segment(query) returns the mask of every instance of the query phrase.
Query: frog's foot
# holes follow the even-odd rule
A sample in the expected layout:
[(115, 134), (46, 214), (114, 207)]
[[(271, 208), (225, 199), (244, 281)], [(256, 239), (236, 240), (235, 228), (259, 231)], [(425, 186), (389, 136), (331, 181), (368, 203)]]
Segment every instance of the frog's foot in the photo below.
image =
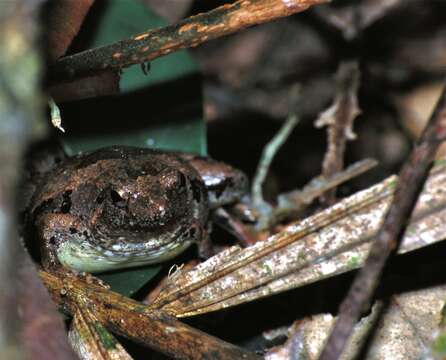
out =
[(257, 241), (257, 237), (253, 235), (243, 223), (237, 218), (233, 216), (229, 213), (223, 208), (217, 208), (212, 214), (212, 218), (213, 222), (234, 236), (235, 236), (242, 246), (247, 246), (251, 245)]

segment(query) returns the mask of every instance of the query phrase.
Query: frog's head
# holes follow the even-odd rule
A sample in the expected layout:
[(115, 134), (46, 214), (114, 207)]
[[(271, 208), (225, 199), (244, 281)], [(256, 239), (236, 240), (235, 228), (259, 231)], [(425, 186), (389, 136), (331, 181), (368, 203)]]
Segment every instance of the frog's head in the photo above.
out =
[(124, 236), (128, 239), (133, 238), (138, 241), (145, 237), (155, 236), (156, 234), (176, 231), (181, 224), (196, 221), (203, 224), (207, 219), (207, 206), (205, 190), (203, 184), (195, 179), (185, 175), (182, 171), (171, 167), (167, 167), (156, 173), (149, 173), (142, 170), (120, 180), (109, 183), (98, 198), (100, 211), (92, 227), (96, 228), (102, 233), (107, 233), (107, 236)]

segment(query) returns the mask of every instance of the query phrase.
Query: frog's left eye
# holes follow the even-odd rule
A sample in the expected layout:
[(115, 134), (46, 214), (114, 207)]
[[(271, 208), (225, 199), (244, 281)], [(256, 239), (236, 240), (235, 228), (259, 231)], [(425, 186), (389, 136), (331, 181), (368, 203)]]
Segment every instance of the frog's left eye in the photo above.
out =
[(120, 194), (114, 190), (110, 190), (110, 197), (112, 201), (113, 205), (114, 205), (119, 208), (124, 208), (126, 204), (126, 200), (120, 196)]
[(186, 176), (181, 172), (178, 173), (179, 182), (178, 184), (180, 188), (182, 188), (186, 186)]

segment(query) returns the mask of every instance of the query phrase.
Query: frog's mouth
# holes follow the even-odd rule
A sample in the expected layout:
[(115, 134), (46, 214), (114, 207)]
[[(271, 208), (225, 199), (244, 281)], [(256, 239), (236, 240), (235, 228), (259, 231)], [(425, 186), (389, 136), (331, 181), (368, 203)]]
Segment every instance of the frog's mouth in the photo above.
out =
[[(148, 249), (141, 249), (141, 251), (135, 251), (135, 248), (131, 251), (123, 251), (114, 244), (114, 249), (107, 249), (97, 246), (93, 246), (89, 243), (84, 243), (69, 241), (62, 243), (57, 249), (57, 257), (61, 264), (69, 268), (80, 271), (95, 273), (145, 265), (155, 264), (166, 261), (175, 257), (185, 250), (194, 242), (193, 239), (183, 239), (182, 238)], [(156, 243), (158, 239), (150, 239), (148, 243)]]
[(62, 242), (56, 250), (57, 258), (62, 265), (75, 270), (95, 273), (131, 267), (160, 263), (174, 258), (203, 236), (202, 227), (197, 224), (186, 227), (181, 226), (177, 226), (174, 230), (157, 233), (147, 233), (143, 234), (127, 233), (122, 233), (104, 234), (96, 231), (89, 237), (77, 237), (73, 234), (69, 241)]

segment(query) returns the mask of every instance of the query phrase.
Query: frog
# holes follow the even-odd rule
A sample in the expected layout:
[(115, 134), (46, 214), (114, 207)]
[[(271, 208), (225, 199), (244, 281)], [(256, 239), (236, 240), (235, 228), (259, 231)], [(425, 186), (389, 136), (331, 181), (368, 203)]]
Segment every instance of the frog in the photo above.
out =
[(179, 255), (193, 244), (201, 244), (209, 237), (211, 214), (214, 210), (237, 202), (247, 193), (248, 179), (243, 172), (229, 165), (206, 156), (186, 153), (125, 146), (112, 146), (62, 159), (41, 177), (30, 202), (28, 214), (29, 221), (41, 245), (42, 266), (48, 270), (61, 266), (79, 272), (97, 273), (165, 262)]

